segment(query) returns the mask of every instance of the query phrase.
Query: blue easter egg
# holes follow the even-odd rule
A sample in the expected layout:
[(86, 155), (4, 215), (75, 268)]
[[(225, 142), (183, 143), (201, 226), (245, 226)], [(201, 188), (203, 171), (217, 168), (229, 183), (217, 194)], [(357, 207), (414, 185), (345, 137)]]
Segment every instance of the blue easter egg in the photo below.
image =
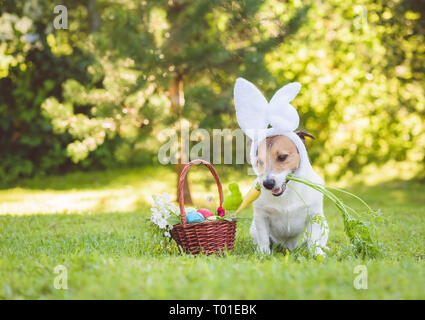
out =
[(189, 224), (196, 223), (204, 222), (205, 220), (205, 219), (201, 213), (195, 211), (191, 211), (186, 213), (186, 217)]

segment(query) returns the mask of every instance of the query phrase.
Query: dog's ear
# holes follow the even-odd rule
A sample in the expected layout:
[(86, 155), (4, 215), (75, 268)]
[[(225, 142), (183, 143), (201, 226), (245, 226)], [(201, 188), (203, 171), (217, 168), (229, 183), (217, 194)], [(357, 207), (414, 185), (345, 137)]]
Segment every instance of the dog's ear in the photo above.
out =
[(316, 138), (306, 131), (304, 130), (298, 130), (300, 131), (295, 131), (296, 134), (300, 137), (304, 144), (305, 144), (305, 137), (308, 137), (314, 140), (316, 139)]

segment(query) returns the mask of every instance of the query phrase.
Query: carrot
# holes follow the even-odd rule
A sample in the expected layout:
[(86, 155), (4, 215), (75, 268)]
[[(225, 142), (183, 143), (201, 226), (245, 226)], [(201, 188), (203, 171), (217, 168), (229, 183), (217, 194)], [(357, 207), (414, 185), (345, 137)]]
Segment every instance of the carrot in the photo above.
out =
[(260, 191), (260, 187), (258, 183), (257, 184), (255, 187), (251, 187), (251, 188), (245, 196), (244, 195), (243, 201), (235, 213), (237, 214), (249, 205), (259, 197), (261, 192)]

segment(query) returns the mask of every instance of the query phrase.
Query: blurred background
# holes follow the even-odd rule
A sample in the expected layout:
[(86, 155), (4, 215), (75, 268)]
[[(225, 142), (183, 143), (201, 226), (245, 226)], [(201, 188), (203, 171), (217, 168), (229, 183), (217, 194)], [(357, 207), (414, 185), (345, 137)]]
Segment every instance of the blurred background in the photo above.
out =
[[(0, 182), (3, 187), (18, 186), (27, 178), (43, 180), (45, 176), (76, 172), (85, 172), (119, 168), (149, 167), (151, 172), (162, 170), (157, 158), (159, 148), (163, 143), (159, 133), (166, 128), (178, 129), (179, 120), (188, 120), (192, 129), (237, 128), (232, 92), (235, 79), (240, 76), (251, 80), (269, 99), (276, 90), (288, 82), (299, 81), (304, 86), (293, 104), (301, 115), (301, 125), (318, 139), (307, 144), (314, 167), (329, 181), (358, 181), (374, 183), (395, 179), (424, 181), (425, 151), (425, 18), (425, 1), (354, 1), (350, 0), (308, 1), (246, 0), (242, 1), (198, 0), (104, 1), (0, 0)], [(58, 3), (66, 7), (67, 21), (59, 19), (63, 11), (53, 12)], [(54, 20), (61, 26), (66, 25), (67, 29), (54, 28)]]
[[(0, 299), (109, 299), (114, 298), (137, 299), (300, 299), (412, 299), (424, 298), (425, 188), (425, 0), (242, 0), (0, 0)], [(179, 133), (181, 123), (187, 124), (191, 131), (201, 127), (211, 135), (213, 129), (238, 129), (233, 102), (233, 87), (237, 77), (249, 79), (270, 99), (276, 90), (290, 82), (299, 81), (303, 87), (292, 103), (301, 116), (300, 128), (308, 131), (317, 138), (306, 142), (314, 168), (330, 186), (342, 186), (365, 200), (378, 213), (366, 222), (377, 230), (378, 241), (384, 245), (385, 258), (365, 261), (354, 257), (339, 211), (330, 201), (325, 201), (324, 210), (331, 230), (328, 257), (319, 263), (296, 253), (285, 256), (278, 251), (269, 258), (255, 255), (249, 231), (253, 207), (249, 207), (239, 215), (235, 251), (224, 259), (179, 257), (174, 242), (168, 242), (149, 220), (152, 195), (165, 192), (175, 197), (177, 177), (182, 165), (160, 165), (157, 152), (167, 140), (163, 130)], [(185, 200), (193, 199), (195, 208), (217, 209), (218, 195), (214, 180), (206, 168), (191, 167)], [(215, 165), (227, 195), (229, 182), (236, 181), (244, 194), (255, 178), (248, 175), (249, 164)], [(355, 290), (352, 285), (357, 264), (368, 264), (370, 285), (368, 290)], [(70, 269), (70, 290), (56, 290), (53, 286), (55, 265)], [(360, 202), (345, 196), (343, 201), (360, 212), (364, 208)]]

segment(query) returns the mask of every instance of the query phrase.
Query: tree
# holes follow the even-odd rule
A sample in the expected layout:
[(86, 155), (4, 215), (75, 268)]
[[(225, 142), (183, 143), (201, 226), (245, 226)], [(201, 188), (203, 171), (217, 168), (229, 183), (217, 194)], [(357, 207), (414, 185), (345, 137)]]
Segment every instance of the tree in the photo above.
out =
[[(71, 104), (94, 104), (97, 114), (83, 120), (90, 124), (85, 131), (83, 124), (78, 128), (67, 120), (78, 117), (72, 112), (54, 112), (60, 104), (50, 100), (45, 105), (46, 114), (55, 119), (59, 117), (66, 130), (75, 132), (74, 137), (81, 139), (68, 146), (72, 158), (77, 161), (85, 157), (103, 142), (108, 132), (111, 134), (127, 120), (128, 116), (112, 119), (99, 116), (99, 108), (110, 116), (115, 113), (121, 113), (125, 104), (126, 114), (140, 115), (141, 107), (127, 106), (124, 99), (119, 100), (118, 96), (123, 97), (129, 96), (132, 91), (139, 92), (150, 83), (154, 88), (150, 94), (169, 95), (169, 119), (161, 119), (175, 128), (179, 133), (179, 126), (186, 113), (185, 99), (195, 107), (198, 92), (210, 99), (203, 99), (205, 117), (210, 113), (215, 113), (214, 119), (219, 118), (218, 114), (233, 113), (230, 94), (235, 78), (239, 75), (272, 82), (264, 61), (264, 55), (296, 31), (307, 11), (307, 7), (294, 8), (284, 23), (280, 14), (271, 14), (269, 9), (273, 1), (264, 6), (263, 1), (240, 1), (178, 0), (163, 1), (141, 3), (138, 7), (136, 2), (126, 1), (131, 10), (121, 6), (117, 12), (106, 11), (114, 16), (113, 21), (104, 21), (100, 33), (94, 41), (103, 66), (111, 65), (110, 71), (120, 70), (119, 62), (129, 58), (134, 61), (133, 68), (142, 71), (135, 76), (142, 81), (135, 80), (129, 90), (120, 90), (129, 88), (119, 84), (118, 95), (109, 106), (100, 100), (90, 99), (90, 92), (74, 83), (75, 91), (67, 85), (63, 88)], [(184, 187), (185, 203), (192, 203), (190, 195), (189, 184), (185, 183)], [(132, 40), (122, 43), (122, 39), (135, 37), (143, 46), (137, 53), (135, 49), (139, 47)], [(178, 178), (183, 166), (180, 155), (176, 169)], [(101, 94), (111, 94), (111, 88), (107, 88), (106, 76), (103, 81), (103, 85), (107, 90)], [(129, 21), (122, 27), (118, 26), (123, 15)], [(106, 43), (105, 34), (118, 41)], [(109, 121), (113, 121), (106, 129), (97, 129)], [(104, 59), (105, 51), (109, 53), (108, 61)], [(183, 95), (186, 91), (188, 100)], [(142, 19), (138, 19), (141, 12)]]
[[(10, 183), (21, 177), (64, 171), (70, 168), (71, 164), (63, 149), (72, 141), (69, 135), (54, 135), (49, 120), (42, 116), (40, 108), (41, 103), (50, 95), (61, 99), (61, 85), (67, 78), (73, 78), (85, 84), (87, 80), (85, 66), (90, 63), (90, 57), (83, 54), (63, 32), (59, 35), (55, 43), (47, 26), (52, 25), (54, 2), (3, 1), (0, 10), (0, 140), (1, 151), (0, 166), (0, 183)], [(81, 11), (76, 8), (75, 3), (72, 7), (72, 16), (78, 19)]]
[[(172, 0), (144, 1), (126, 0), (117, 2), (105, 0), (63, 1), (68, 10), (69, 30), (53, 29), (53, 9), (57, 3), (52, 0), (15, 1), (5, 0), (0, 8), (0, 141), (2, 155), (0, 162), (0, 181), (10, 181), (26, 176), (66, 171), (77, 168), (92, 169), (113, 166), (155, 164), (158, 153), (158, 136), (164, 127), (179, 131), (180, 119), (188, 120), (192, 128), (237, 128), (232, 101), (232, 90), (236, 77), (242, 76), (256, 83), (268, 96), (287, 82), (300, 81), (303, 87), (294, 104), (300, 114), (303, 127), (318, 138), (308, 145), (310, 159), (327, 179), (363, 179), (362, 171), (369, 178), (382, 167), (389, 178), (424, 178), (425, 158), (424, 90), (425, 72), (425, 11), (421, 1), (306, 1), (248, 0), (240, 1)], [(185, 190), (187, 201), (190, 193), (187, 184)]]
[[(317, 168), (328, 179), (346, 178), (363, 182), (365, 178), (371, 182), (382, 179), (375, 174), (382, 165), (386, 167), (384, 178), (424, 178), (425, 142), (423, 132), (425, 128), (424, 115), (425, 96), (424, 91), (425, 72), (424, 55), (425, 50), (424, 27), (425, 7), (418, 1), (378, 1), (373, 4), (367, 1), (350, 1), (338, 2), (328, 1), (315, 3), (309, 11), (306, 21), (291, 41), (291, 45), (283, 44), (268, 56), (269, 68), (279, 83), (300, 81), (303, 87), (294, 104), (300, 112), (303, 126), (316, 136), (317, 140), (309, 145), (309, 154)], [(367, 175), (360, 175), (362, 171)]]

